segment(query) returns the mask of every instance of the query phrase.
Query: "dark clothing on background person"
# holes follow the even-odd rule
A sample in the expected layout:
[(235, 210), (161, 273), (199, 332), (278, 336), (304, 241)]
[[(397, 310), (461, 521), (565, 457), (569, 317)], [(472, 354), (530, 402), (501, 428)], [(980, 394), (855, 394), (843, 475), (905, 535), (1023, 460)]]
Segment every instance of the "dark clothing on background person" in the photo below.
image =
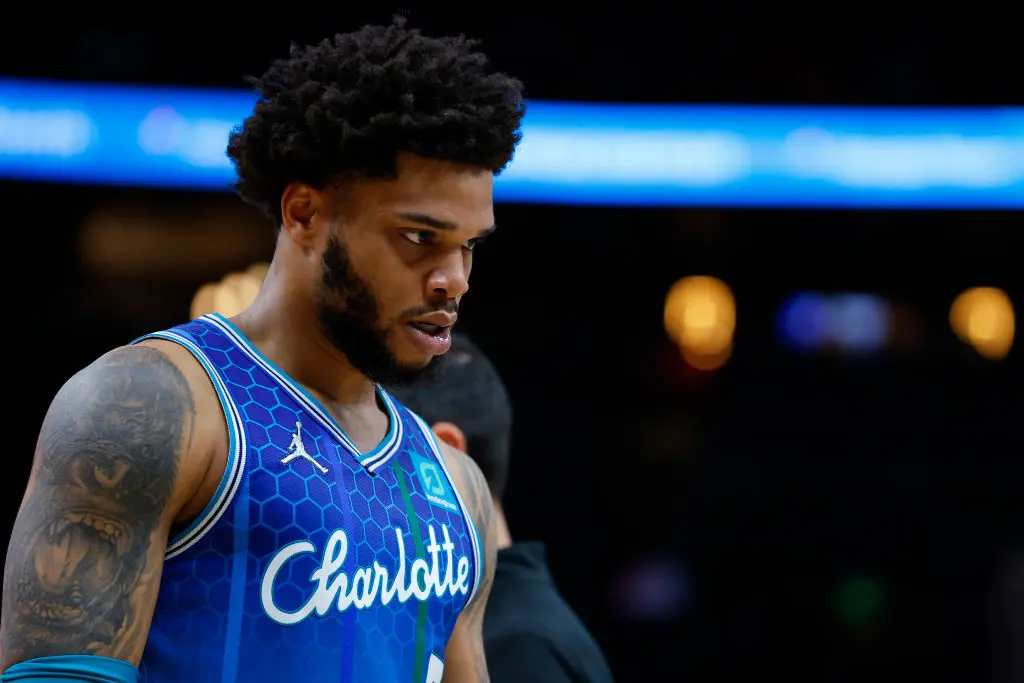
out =
[(607, 663), (596, 641), (559, 593), (547, 566), (544, 544), (537, 542), (516, 542), (511, 547), (498, 551), (496, 569), (484, 621), (484, 641), (491, 683), (612, 683), (613, 679)]

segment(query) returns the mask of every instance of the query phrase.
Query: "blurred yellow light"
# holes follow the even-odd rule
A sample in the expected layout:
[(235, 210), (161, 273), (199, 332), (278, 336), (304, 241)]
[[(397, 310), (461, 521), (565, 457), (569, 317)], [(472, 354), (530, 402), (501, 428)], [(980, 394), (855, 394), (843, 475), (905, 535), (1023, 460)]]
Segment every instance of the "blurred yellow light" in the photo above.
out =
[(219, 283), (206, 283), (195, 294), (191, 303), (190, 316), (192, 320), (201, 316), (215, 311), (215, 298)]
[(263, 262), (252, 264), (245, 272), (256, 278), (257, 283), (261, 286), (266, 276), (270, 266), (270, 264)]
[(995, 360), (1003, 358), (1008, 354), (1014, 342), (1015, 330), (1015, 316), (1012, 304), (1006, 293), (998, 288), (979, 287), (966, 290), (955, 299), (951, 307), (949, 316), (951, 327), (960, 339), (969, 344), (983, 357)]
[(226, 276), (222, 281), (221, 286), (231, 290), (240, 306), (239, 312), (249, 306), (255, 299), (259, 292), (260, 284), (256, 277), (246, 272), (247, 273), (233, 273)]
[(233, 287), (222, 281), (217, 285), (213, 302), (214, 306), (214, 312), (218, 313), (226, 317), (232, 317), (237, 315), (244, 310), (245, 307), (237, 290)]
[(733, 294), (727, 285), (718, 279), (707, 276), (691, 276), (680, 280), (673, 285), (666, 298), (664, 313), (664, 323), (667, 333), (675, 343), (694, 356), (709, 357), (728, 356), (736, 326), (736, 308)]
[(191, 303), (190, 314), (193, 319), (202, 315), (215, 312), (228, 317), (235, 316), (252, 304), (259, 292), (269, 265), (260, 263), (252, 266), (243, 272), (227, 274), (220, 282), (204, 284), (196, 293)]

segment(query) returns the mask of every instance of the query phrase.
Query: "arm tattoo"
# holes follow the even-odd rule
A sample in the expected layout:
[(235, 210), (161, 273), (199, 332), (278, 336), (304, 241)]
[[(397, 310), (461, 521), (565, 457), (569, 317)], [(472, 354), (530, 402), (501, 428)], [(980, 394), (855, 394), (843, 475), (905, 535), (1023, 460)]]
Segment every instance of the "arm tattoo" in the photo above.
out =
[(194, 418), (194, 404), (190, 389), (182, 373), (158, 350), (136, 345), (109, 353), (70, 381), (55, 397), (41, 430), (30, 489), (11, 535), (4, 574), (2, 623), (0, 629), (4, 666), (30, 658), (63, 654), (96, 654), (138, 662), (144, 648), (165, 550), (161, 521), (173, 490), (180, 454), (190, 441)]
[(493, 513), (493, 503), (487, 484), (478, 466), (466, 455), (456, 452), (457, 457), (453, 457), (454, 464), (459, 474), (459, 481), (464, 484), (460, 492), (465, 503), (481, 536), (481, 542), (485, 541), (490, 531), (491, 521)]
[(473, 636), (471, 644), (477, 682), (487, 683), (489, 679), (483, 643), (482, 628), (486, 605), (494, 575), (496, 555), (496, 543), (491, 526), (493, 514), (493, 502), (486, 482), (479, 468), (468, 456), (458, 453), (454, 460), (463, 486), (460, 492), (480, 535), (481, 551), (485, 565), (483, 574), (473, 602), (466, 607), (464, 613)]

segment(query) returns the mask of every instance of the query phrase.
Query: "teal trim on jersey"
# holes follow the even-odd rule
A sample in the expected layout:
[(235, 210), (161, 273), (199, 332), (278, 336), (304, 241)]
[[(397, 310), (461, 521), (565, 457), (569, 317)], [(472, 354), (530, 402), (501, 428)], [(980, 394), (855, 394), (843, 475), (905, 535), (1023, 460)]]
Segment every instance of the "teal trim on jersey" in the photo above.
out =
[(440, 442), (436, 435), (419, 415), (406, 409), (424, 433), (427, 441), (430, 445), (435, 458), (443, 471), (462, 512), (463, 517), (471, 531), (470, 535), (474, 554), (474, 585), (467, 600), (468, 605), (474, 598), (484, 575), (485, 555), (484, 551), (483, 538), (480, 534), (475, 520), (465, 503), (451, 475), (440, 447)]
[[(411, 499), (406, 480), (407, 474), (397, 462), (392, 462), (392, 470), (399, 485), (401, 495), (409, 522), (409, 526), (413, 541), (414, 549), (417, 557), (425, 557), (424, 546), (418, 517)], [(426, 629), (428, 612), (428, 603), (424, 601), (419, 601), (415, 626), (415, 632), (413, 681), (420, 681), (424, 679)]]
[(175, 343), (183, 347), (200, 363), (215, 389), (227, 422), (229, 443), (227, 460), (224, 473), (210, 501), (188, 527), (169, 541), (165, 559), (170, 559), (180, 554), (200, 539), (222, 516), (232, 500), (245, 473), (246, 453), (246, 441), (242, 425), (243, 421), (234, 402), (230, 397), (221, 377), (200, 348), (189, 340), (175, 333), (167, 332), (157, 332), (145, 335), (133, 341), (132, 345), (148, 339), (159, 339)]
[[(389, 425), (388, 432), (382, 441), (368, 453), (360, 456), (360, 462), (365, 466), (376, 465), (375, 460), (384, 460), (386, 450), (390, 449), (397, 450), (396, 447), (401, 440), (398, 436), (398, 432), (401, 428), (401, 422), (392, 404), (381, 386), (375, 385), (377, 395), (384, 405), (388, 415)], [(389, 451), (386, 455), (393, 455)]]
[(291, 390), (298, 400), (305, 403), (310, 412), (324, 424), (350, 451), (353, 456), (366, 468), (375, 469), (396, 453), (401, 442), (401, 423), (392, 404), (383, 389), (377, 384), (376, 391), (388, 414), (389, 424), (388, 431), (382, 441), (368, 453), (363, 454), (321, 403), (303, 387), (291, 379), (287, 374), (260, 352), (230, 320), (217, 313), (211, 313), (201, 318), (217, 325), (231, 337), (238, 345), (267, 370), (284, 387)]
[[(389, 434), (369, 453), (362, 457), (361, 463), (373, 471), (397, 451), (397, 445), (401, 442), (402, 422), (395, 406), (387, 392), (379, 385), (375, 385), (377, 394), (387, 411), (389, 422)], [(386, 453), (388, 441), (392, 436), (396, 439), (393, 449)]]
[(485, 552), (486, 548), (484, 539), (480, 536), (477, 525), (471, 520), (472, 529), (478, 550), (478, 559), (476, 577), (476, 584), (473, 592), (470, 597), (470, 601), (475, 598), (477, 590), (480, 586), (485, 575), (486, 561), (486, 557)]
[(29, 683), (139, 683), (139, 670), (130, 663), (111, 658), (91, 655), (59, 655), (32, 659), (10, 666), (0, 677), (1, 683), (19, 683), (23, 681)]

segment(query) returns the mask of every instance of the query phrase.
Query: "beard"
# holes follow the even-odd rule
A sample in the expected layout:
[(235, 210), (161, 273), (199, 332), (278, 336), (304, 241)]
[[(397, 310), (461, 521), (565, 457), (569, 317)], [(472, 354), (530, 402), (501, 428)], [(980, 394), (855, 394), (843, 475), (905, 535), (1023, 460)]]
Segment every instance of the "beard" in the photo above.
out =
[[(387, 331), (381, 327), (378, 301), (370, 285), (355, 273), (348, 252), (342, 243), (332, 233), (322, 259), (322, 274), (316, 302), (316, 316), (323, 331), (329, 342), (346, 356), (350, 364), (372, 381), (380, 384), (401, 386), (411, 384), (430, 375), (436, 364), (431, 361), (423, 365), (402, 364), (392, 352), (387, 343)], [(417, 315), (445, 308), (443, 304), (409, 312)]]

